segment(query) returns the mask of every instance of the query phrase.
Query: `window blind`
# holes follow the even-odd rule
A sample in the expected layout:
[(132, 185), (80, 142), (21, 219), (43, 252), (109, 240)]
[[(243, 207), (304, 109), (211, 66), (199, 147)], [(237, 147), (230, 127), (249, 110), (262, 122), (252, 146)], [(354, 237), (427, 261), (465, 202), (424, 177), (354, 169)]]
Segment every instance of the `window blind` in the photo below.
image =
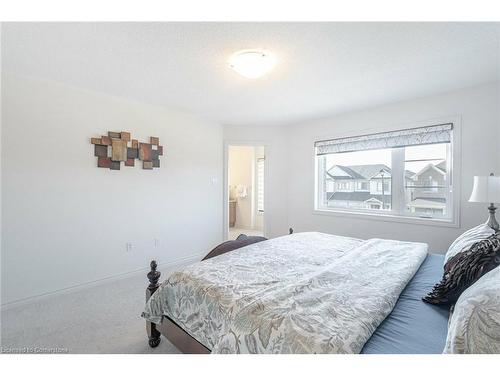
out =
[(451, 142), (451, 135), (453, 127), (453, 123), (435, 125), (410, 129), (357, 136), (319, 141), (315, 142), (316, 151), (316, 155), (323, 155), (328, 154), (388, 148), (393, 148), (409, 146)]
[(264, 210), (264, 160), (266, 159), (260, 158), (258, 159), (257, 160), (257, 207), (258, 211), (263, 212)]

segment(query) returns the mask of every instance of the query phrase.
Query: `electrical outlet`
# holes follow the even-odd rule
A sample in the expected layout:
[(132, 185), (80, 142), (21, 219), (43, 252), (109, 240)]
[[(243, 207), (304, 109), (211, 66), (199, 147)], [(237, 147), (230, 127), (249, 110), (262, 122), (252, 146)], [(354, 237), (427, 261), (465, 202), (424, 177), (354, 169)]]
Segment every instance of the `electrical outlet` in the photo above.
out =
[(154, 241), (154, 247), (157, 248), (160, 246), (160, 240), (157, 238), (155, 238)]
[(126, 245), (126, 252), (131, 252), (133, 247), (131, 242), (127, 242)]

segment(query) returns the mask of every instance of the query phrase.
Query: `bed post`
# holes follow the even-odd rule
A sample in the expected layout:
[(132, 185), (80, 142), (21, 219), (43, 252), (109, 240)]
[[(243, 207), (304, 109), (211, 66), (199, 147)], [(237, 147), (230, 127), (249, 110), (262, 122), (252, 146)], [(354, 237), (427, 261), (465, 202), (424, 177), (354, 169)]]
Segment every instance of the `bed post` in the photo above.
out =
[[(159, 286), (158, 281), (161, 275), (161, 274), (157, 269), (157, 262), (153, 259), (150, 264), (151, 270), (147, 275), (148, 279), (150, 283), (146, 290), (146, 301), (150, 300), (149, 299), (158, 288)], [(160, 332), (156, 328), (156, 324), (146, 321), (146, 329), (148, 337), (149, 346), (153, 348), (157, 347), (161, 340), (161, 336)]]

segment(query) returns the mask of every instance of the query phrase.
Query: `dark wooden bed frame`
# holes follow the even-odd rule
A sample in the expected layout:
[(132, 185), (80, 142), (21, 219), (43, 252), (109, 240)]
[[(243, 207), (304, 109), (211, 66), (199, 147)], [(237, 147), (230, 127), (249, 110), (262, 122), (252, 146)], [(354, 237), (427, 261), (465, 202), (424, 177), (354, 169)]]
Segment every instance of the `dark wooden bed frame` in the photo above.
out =
[[(161, 324), (157, 324), (146, 321), (146, 329), (150, 347), (153, 348), (157, 347), (160, 343), (162, 334), (178, 349), (183, 353), (190, 354), (209, 354), (211, 351), (191, 336), (174, 322), (173, 320), (165, 316)], [(161, 274), (157, 269), (157, 263), (154, 259), (150, 264), (151, 270), (147, 275), (150, 283), (146, 290), (146, 302), (160, 286), (158, 282)]]
[[(157, 347), (161, 341), (161, 335), (168, 339), (173, 345), (183, 353), (188, 354), (210, 354), (210, 350), (190, 335), (171, 319), (165, 315), (161, 324), (157, 324), (146, 321), (146, 329), (148, 337), (149, 346), (153, 348)], [(151, 297), (160, 286), (159, 281), (161, 274), (157, 269), (157, 262), (153, 259), (150, 264), (151, 270), (147, 275), (149, 282), (146, 292), (146, 302)], [(232, 251), (240, 247), (232, 241), (228, 241), (211, 250), (202, 260), (208, 259), (226, 252)], [(293, 229), (289, 228), (289, 234), (293, 234)], [(241, 238), (240, 234), (237, 240)], [(220, 247), (224, 245), (226, 247)], [(263, 241), (261, 240), (255, 242)]]

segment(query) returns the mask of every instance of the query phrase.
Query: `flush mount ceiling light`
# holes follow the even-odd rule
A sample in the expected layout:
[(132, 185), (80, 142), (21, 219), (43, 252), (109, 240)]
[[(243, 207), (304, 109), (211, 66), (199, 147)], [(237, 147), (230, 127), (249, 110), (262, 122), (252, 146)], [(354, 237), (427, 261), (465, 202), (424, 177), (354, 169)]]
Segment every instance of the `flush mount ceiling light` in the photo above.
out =
[(234, 53), (229, 60), (229, 66), (239, 74), (250, 79), (255, 79), (260, 77), (267, 73), (275, 66), (277, 61), (275, 57), (267, 51), (253, 50), (244, 50)]

